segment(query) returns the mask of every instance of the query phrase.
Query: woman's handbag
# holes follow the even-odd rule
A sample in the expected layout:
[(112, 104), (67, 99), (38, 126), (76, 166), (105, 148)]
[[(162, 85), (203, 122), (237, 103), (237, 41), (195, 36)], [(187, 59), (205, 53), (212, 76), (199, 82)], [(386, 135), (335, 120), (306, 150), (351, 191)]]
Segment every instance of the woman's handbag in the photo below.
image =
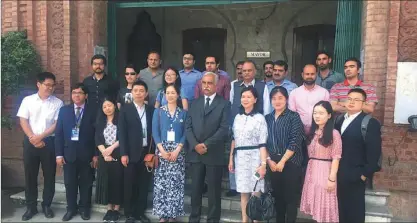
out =
[[(262, 193), (260, 197), (256, 196), (257, 195), (252, 194), (247, 204), (246, 209), (246, 213), (249, 218), (253, 220), (262, 221), (266, 221), (270, 220), (275, 217), (276, 212), (275, 209), (275, 204), (274, 206), (275, 201), (273, 197), (270, 192), (269, 190), (267, 193)], [(253, 192), (255, 192), (256, 188), (257, 185), (259, 180), (258, 180), (255, 185)]]
[(157, 168), (159, 163), (159, 159), (157, 155), (156, 154), (152, 154), (151, 151), (153, 143), (153, 138), (151, 135), (151, 142), (150, 140), (149, 150), (147, 154), (145, 155), (144, 159), (144, 163), (148, 172), (152, 172), (153, 170), (153, 169)]

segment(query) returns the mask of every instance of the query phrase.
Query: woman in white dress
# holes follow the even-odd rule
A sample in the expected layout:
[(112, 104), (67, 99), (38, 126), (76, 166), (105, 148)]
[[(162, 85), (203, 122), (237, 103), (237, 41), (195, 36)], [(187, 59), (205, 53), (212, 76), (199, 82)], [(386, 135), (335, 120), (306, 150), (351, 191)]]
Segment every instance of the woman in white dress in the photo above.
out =
[(229, 163), (229, 172), (235, 172), (237, 191), (241, 193), (241, 200), (242, 222), (249, 222), (249, 218), (246, 214), (246, 206), (257, 180), (255, 173), (259, 178), (256, 188), (256, 192), (260, 196), (260, 191), (264, 192), (264, 177), (266, 173), (266, 161), (267, 157), (266, 142), (268, 134), (267, 125), (264, 116), (258, 112), (254, 106), (258, 97), (255, 87), (250, 86), (243, 89), (241, 95), (241, 111), (235, 117), (232, 130), (233, 130), (233, 138), (231, 148)]

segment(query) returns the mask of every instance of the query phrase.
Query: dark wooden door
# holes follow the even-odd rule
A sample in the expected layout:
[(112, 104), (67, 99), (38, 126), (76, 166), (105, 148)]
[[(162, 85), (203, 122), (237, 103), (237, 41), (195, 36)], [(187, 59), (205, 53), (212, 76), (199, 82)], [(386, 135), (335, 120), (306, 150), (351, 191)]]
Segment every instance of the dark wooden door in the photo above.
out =
[(336, 25), (327, 25), (321, 24), (319, 25), (313, 25), (295, 28), (294, 31), (293, 59), (292, 68), (292, 75), (291, 79), (298, 85), (302, 84), (302, 79), (301, 75), (304, 65), (309, 64), (315, 64), (317, 51), (321, 50), (325, 50), (332, 54), (334, 50), (334, 45)]
[(205, 56), (212, 55), (218, 57), (220, 62), (220, 69), (224, 70), (225, 58), (225, 51), (224, 51), (227, 34), (227, 30), (219, 28), (196, 28), (194, 29), (190, 29), (183, 31), (183, 54), (189, 52), (193, 53), (195, 57), (195, 67), (197, 70), (204, 71), (205, 69)]

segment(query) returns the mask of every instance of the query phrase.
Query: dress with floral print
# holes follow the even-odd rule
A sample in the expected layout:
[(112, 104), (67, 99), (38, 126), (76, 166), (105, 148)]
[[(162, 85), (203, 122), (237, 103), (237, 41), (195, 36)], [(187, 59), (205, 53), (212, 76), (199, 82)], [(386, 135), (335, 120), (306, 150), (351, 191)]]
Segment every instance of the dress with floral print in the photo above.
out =
[[(184, 196), (185, 174), (185, 154), (183, 149), (179, 154), (175, 162), (168, 161), (162, 158), (160, 153), (157, 149), (157, 154), (159, 158), (159, 166), (155, 169), (154, 184), (153, 209), (153, 215), (155, 215), (165, 219), (174, 218), (185, 215), (184, 208)], [(173, 118), (170, 114), (166, 106), (162, 106), (160, 114), (161, 116), (166, 115), (173, 122), (180, 121), (178, 115), (181, 110), (178, 106)], [(175, 142), (162, 141), (162, 145), (166, 152), (171, 152), (175, 150), (179, 143)]]

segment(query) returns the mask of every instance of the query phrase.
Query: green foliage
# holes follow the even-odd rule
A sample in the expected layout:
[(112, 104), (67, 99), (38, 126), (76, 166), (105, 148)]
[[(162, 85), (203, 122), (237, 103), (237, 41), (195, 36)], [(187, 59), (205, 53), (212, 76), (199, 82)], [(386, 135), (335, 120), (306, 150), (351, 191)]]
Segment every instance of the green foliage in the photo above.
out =
[(1, 71), (2, 101), (5, 96), (17, 93), (20, 89), (20, 85), (25, 81), (29, 74), (33, 75), (37, 73), (41, 70), (36, 50), (32, 44), (27, 38), (26, 32), (22, 32), (9, 32), (1, 37)]
[[(2, 110), (4, 107), (5, 98), (9, 95), (15, 94), (19, 92), (21, 86), (25, 81), (29, 75), (34, 75), (42, 70), (39, 62), (39, 58), (35, 48), (27, 38), (26, 32), (16, 31), (14, 32), (8, 32), (1, 37), (1, 88)], [(10, 117), (3, 116), (1, 120), (1, 127), (10, 127), (6, 124), (11, 124)]]

